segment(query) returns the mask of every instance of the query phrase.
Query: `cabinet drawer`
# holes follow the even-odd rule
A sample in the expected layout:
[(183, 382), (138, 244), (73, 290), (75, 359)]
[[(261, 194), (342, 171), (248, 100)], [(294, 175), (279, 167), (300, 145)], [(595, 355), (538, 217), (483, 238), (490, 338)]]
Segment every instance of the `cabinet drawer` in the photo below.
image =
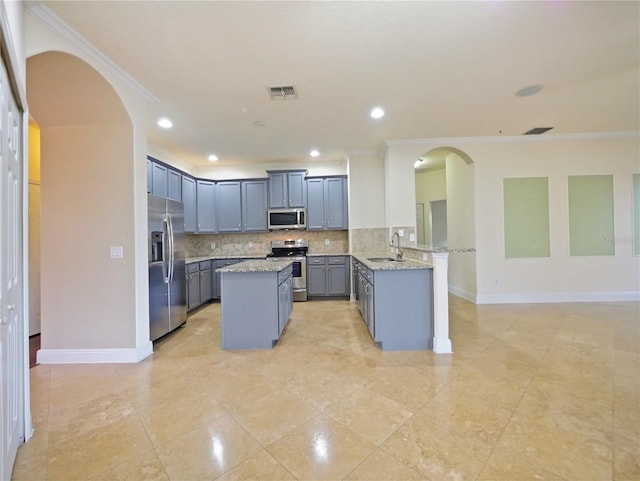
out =
[(331, 256), (327, 258), (327, 263), (331, 265), (344, 265), (345, 263), (345, 257), (343, 256)]
[(325, 257), (307, 257), (307, 264), (310, 265), (324, 265), (325, 263)]
[(206, 270), (210, 269), (211, 265), (210, 261), (203, 261), (199, 263), (199, 267), (200, 271)]
[(193, 263), (191, 264), (187, 264), (186, 269), (187, 267), (187, 273), (192, 273), (199, 272), (199, 264), (197, 263)]

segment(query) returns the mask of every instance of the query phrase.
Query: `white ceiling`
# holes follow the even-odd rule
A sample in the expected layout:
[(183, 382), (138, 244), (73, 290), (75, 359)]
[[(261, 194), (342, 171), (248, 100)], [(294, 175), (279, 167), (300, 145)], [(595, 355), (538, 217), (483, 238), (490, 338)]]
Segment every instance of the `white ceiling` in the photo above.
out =
[[(555, 127), (550, 133), (574, 133), (640, 130), (640, 2), (492, 2), (230, 1), (45, 1), (45, 5), (159, 99), (149, 106), (149, 141), (195, 168), (207, 164), (207, 154), (216, 153), (221, 165), (251, 162), (308, 162), (311, 148), (320, 150), (319, 162), (344, 159), (347, 151), (381, 149), (385, 140), (451, 137), (518, 135), (534, 127)], [(275, 102), (268, 95), (268, 86), (295, 85), (300, 99)], [(540, 94), (517, 98), (515, 91), (530, 84), (545, 84)], [(154, 122), (161, 116), (171, 117), (175, 128), (162, 131)], [(369, 110), (378, 104), (387, 111), (383, 120), (370, 119)], [(254, 127), (255, 121), (264, 121), (265, 127)]]

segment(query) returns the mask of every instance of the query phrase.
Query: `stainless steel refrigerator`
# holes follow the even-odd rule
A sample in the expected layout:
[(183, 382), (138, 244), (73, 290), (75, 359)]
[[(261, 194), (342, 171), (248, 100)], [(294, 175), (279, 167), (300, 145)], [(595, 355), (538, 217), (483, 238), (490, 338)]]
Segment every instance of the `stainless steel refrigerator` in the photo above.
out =
[(149, 302), (150, 336), (152, 341), (158, 339), (186, 322), (186, 285), (185, 262), (184, 212), (182, 203), (160, 197), (148, 195), (148, 235), (149, 257)]

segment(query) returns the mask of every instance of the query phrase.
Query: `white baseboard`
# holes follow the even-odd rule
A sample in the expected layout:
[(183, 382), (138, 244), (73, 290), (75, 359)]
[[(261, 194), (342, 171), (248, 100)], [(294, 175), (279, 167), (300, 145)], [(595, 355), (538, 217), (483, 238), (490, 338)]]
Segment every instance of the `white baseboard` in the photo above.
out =
[[(636, 291), (629, 291), (615, 292), (576, 292), (554, 293), (507, 294), (487, 295), (477, 295), (475, 300), (476, 304), (501, 304), (542, 303), (588, 302), (611, 302), (634, 301), (640, 301), (640, 292)], [(451, 292), (457, 295), (463, 296), (454, 292), (450, 289)]]
[(448, 291), (452, 294), (462, 298), (470, 302), (475, 303), (476, 303), (476, 294), (472, 293), (469, 292), (454, 286), (449, 286)]
[(40, 364), (80, 364), (103, 363), (135, 363), (139, 362), (153, 353), (153, 345), (150, 340), (137, 348), (113, 349), (42, 349), (37, 352), (37, 362)]

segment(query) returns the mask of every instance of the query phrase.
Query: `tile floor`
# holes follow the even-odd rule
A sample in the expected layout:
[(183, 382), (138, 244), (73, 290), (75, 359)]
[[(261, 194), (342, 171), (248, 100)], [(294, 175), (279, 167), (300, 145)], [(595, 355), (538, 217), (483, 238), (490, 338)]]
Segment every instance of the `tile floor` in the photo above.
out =
[(640, 305), (636, 303), (610, 303), (476, 306), (453, 296), (450, 300), (454, 355), (435, 355), (431, 352), (382, 352), (373, 345), (353, 303), (342, 301), (296, 303), (289, 326), (274, 350), (225, 352), (220, 349), (220, 304), (213, 304), (189, 318), (187, 325), (156, 345), (153, 357), (133, 365), (37, 366), (30, 371), (35, 437), (19, 450), (12, 480), (259, 480), (506, 480), (510, 481), (541, 480), (640, 480)]

